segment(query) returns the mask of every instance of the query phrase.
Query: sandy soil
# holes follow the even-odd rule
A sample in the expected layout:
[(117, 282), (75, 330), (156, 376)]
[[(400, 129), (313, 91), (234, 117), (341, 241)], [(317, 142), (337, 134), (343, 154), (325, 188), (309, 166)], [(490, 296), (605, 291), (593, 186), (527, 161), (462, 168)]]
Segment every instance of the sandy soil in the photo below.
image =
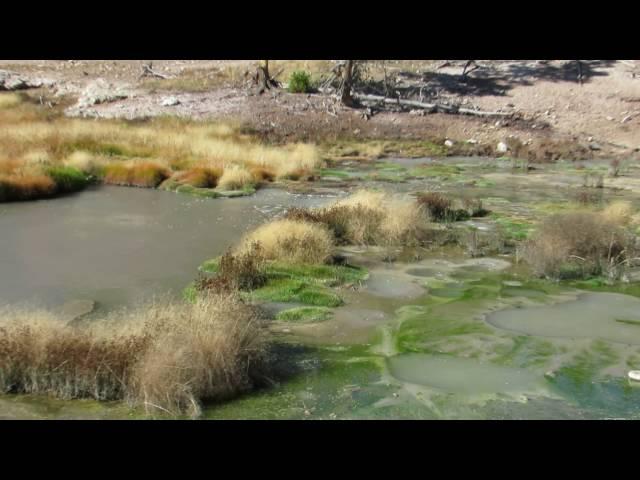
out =
[[(474, 139), (480, 143), (493, 144), (513, 135), (523, 140), (547, 139), (591, 145), (602, 155), (637, 156), (640, 149), (640, 61), (585, 61), (583, 65), (584, 83), (578, 83), (577, 63), (569, 61), (476, 61), (477, 66), (464, 82), (460, 80), (464, 61), (398, 61), (376, 62), (369, 66), (371, 78), (380, 79), (385, 70), (393, 90), (407, 98), (421, 98), (425, 101), (453, 104), (490, 111), (514, 112), (522, 120), (496, 123), (496, 119), (444, 114), (421, 115), (417, 112), (381, 112), (363, 120), (361, 110), (341, 107), (332, 98), (322, 94), (294, 95), (280, 89), (258, 96), (248, 85), (244, 72), (252, 70), (257, 61), (179, 60), (153, 60), (153, 70), (168, 76), (169, 80), (139, 78), (144, 61), (89, 61), (16, 60), (0, 62), (0, 68), (17, 72), (26, 76), (53, 80), (52, 94), (73, 99), (79, 96), (89, 83), (101, 78), (113, 87), (127, 92), (128, 98), (98, 105), (78, 106), (70, 99), (67, 113), (72, 116), (135, 118), (169, 114), (202, 119), (237, 118), (273, 140), (317, 140), (335, 137), (366, 138), (449, 138), (459, 141)], [(175, 105), (165, 105), (167, 97), (175, 97)], [(278, 70), (279, 61), (273, 61), (272, 72)]]

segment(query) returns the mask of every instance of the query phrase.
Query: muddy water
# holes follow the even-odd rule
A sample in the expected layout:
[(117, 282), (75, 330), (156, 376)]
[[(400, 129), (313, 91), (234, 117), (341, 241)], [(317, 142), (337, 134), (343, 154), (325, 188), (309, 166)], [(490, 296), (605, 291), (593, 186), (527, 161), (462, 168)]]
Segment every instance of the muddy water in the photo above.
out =
[(287, 194), (281, 190), (271, 189), (261, 190), (254, 196), (230, 199), (199, 199), (186, 195), (154, 190), (113, 187), (102, 187), (59, 199), (0, 205), (0, 304), (27, 302), (47, 307), (57, 306), (77, 300), (94, 300), (102, 308), (133, 304), (152, 294), (178, 294), (195, 276), (202, 261), (220, 254), (252, 226), (261, 223), (292, 205), (311, 206), (324, 202), (326, 198)]
[(572, 338), (595, 338), (625, 344), (640, 345), (640, 299), (616, 293), (583, 293), (575, 300), (554, 305), (519, 309), (509, 309), (489, 314), (487, 322), (496, 327), (530, 335), (545, 337)]

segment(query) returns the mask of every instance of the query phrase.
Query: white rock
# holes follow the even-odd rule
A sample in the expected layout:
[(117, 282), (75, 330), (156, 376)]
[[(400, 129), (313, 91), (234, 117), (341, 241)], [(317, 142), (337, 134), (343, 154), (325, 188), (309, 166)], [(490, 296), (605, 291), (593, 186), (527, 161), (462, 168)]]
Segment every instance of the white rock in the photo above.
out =
[(640, 382), (640, 370), (633, 370), (628, 372), (628, 376), (630, 380), (636, 381)]
[(621, 123), (625, 123), (629, 121), (630, 119), (631, 121), (632, 115), (628, 115), (626, 116), (622, 119)]
[(614, 118), (610, 116), (606, 116), (606, 120), (611, 121), (615, 120), (614, 119)]
[(175, 106), (180, 104), (180, 102), (176, 97), (172, 96), (168, 97), (166, 97), (162, 100), (161, 105), (164, 106)]
[(477, 144), (478, 142), (477, 140), (472, 138), (473, 139), (468, 139), (467, 142), (469, 144)]
[(452, 147), (453, 147), (454, 143), (451, 140), (447, 139), (446, 141), (445, 139), (444, 145), (449, 148)]
[(103, 79), (99, 78), (89, 83), (82, 92), (78, 102), (78, 107), (82, 108), (93, 105), (111, 102), (129, 97), (130, 93), (120, 88), (110, 84)]
[(504, 142), (500, 142), (497, 144), (496, 151), (499, 153), (505, 153), (508, 151), (508, 147), (506, 143)]

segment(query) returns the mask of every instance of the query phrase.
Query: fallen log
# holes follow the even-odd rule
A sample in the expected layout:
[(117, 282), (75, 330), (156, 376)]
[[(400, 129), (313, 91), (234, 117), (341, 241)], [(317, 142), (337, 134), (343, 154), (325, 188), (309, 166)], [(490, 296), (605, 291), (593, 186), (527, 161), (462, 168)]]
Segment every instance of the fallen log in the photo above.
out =
[(139, 77), (139, 78), (148, 77), (153, 77), (167, 80), (166, 79), (170, 78), (169, 76), (161, 74), (153, 70), (153, 66), (151, 62), (148, 64), (143, 64), (141, 68), (142, 68), (142, 71)]
[(513, 114), (509, 112), (496, 112), (482, 111), (441, 104), (420, 102), (418, 101), (389, 98), (383, 96), (373, 95), (355, 94), (354, 97), (359, 100), (370, 101), (376, 101), (391, 104), (401, 105), (429, 110), (431, 112), (435, 112), (437, 111), (446, 113), (471, 115), (487, 117), (508, 117)]

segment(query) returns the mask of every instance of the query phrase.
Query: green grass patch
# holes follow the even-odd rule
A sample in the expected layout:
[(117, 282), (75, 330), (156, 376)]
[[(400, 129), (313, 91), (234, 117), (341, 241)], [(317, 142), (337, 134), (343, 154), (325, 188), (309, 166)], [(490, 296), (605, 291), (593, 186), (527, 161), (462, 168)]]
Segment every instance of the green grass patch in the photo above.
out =
[(493, 213), (490, 216), (501, 229), (506, 239), (519, 241), (526, 240), (534, 230), (533, 224), (525, 220), (515, 219), (503, 216), (501, 214)]
[(251, 292), (251, 297), (258, 300), (274, 302), (289, 302), (302, 303), (308, 305), (328, 307), (335, 307), (343, 304), (343, 300), (334, 292), (329, 288), (316, 285), (303, 281), (295, 279), (282, 278), (282, 279), (270, 279), (265, 286)]
[(90, 182), (88, 177), (81, 171), (75, 168), (66, 166), (53, 166), (46, 169), (45, 173), (56, 183), (56, 189), (58, 193), (66, 193), (78, 191), (84, 189)]
[[(273, 262), (267, 264), (265, 271), (267, 281), (265, 285), (249, 294), (252, 298), (263, 301), (303, 303), (309, 305), (324, 307), (333, 307), (341, 305), (344, 301), (331, 288), (364, 280), (368, 274), (366, 270), (355, 266), (299, 264), (289, 264)], [(212, 274), (218, 272), (219, 258), (205, 261), (199, 268), (200, 272)]]
[(280, 321), (307, 323), (323, 321), (329, 319), (333, 314), (332, 310), (326, 307), (299, 307), (281, 311), (276, 315), (276, 319)]

